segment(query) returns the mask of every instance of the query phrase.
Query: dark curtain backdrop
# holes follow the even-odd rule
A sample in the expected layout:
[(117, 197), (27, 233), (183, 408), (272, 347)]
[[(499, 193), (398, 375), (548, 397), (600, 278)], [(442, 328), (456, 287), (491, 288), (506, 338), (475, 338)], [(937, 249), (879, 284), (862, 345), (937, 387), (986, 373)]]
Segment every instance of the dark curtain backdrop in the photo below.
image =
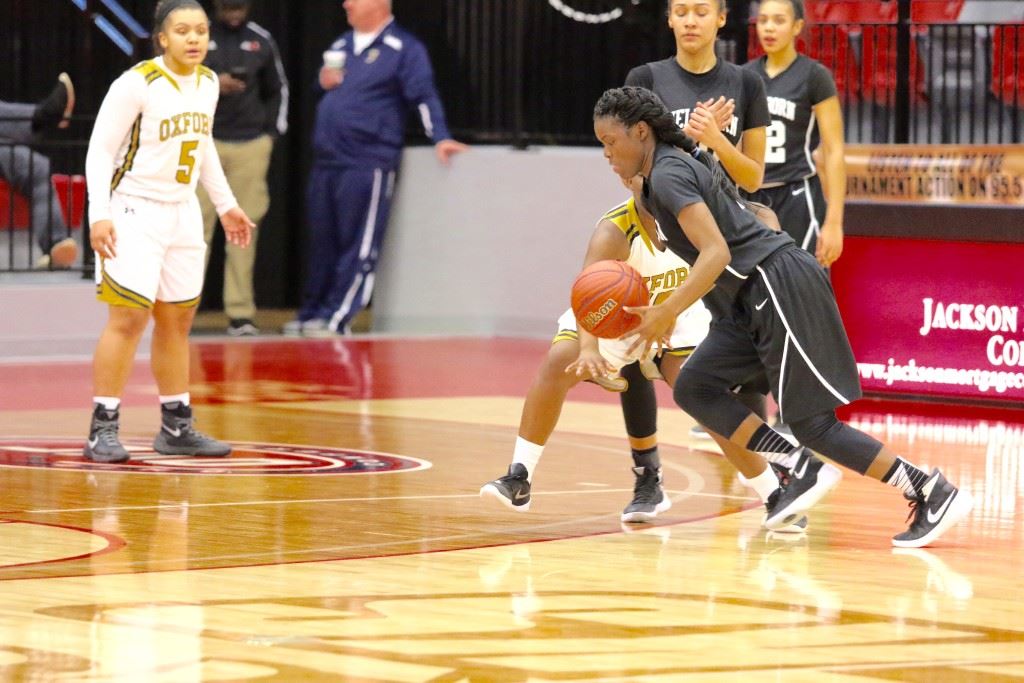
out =
[[(396, 19), (428, 45), (453, 132), (459, 139), (476, 144), (591, 144), (590, 110), (603, 89), (620, 84), (630, 66), (672, 54), (673, 42), (664, 21), (664, 0), (570, 0), (568, 4), (590, 13), (623, 9), (622, 19), (598, 26), (577, 22), (552, 9), (547, 0), (393, 0)], [(326, 45), (347, 28), (341, 0), (254, 0), (252, 18), (272, 32), (278, 43), (291, 84), (290, 131), (277, 145), (270, 175), (272, 205), (260, 235), (256, 283), (258, 304), (262, 307), (289, 307), (298, 304), (304, 244), (304, 197), (312, 120), (316, 103), (310, 88)], [(111, 81), (132, 64), (69, 0), (0, 0), (0, 100), (36, 101), (48, 92), (58, 71), (68, 70), (76, 84), (79, 100), (76, 123), (63, 139), (87, 139), (96, 110)], [(220, 307), (220, 246), (214, 252), (204, 308)], [(123, 7), (149, 29), (156, 0), (120, 0)], [(411, 125), (410, 144), (426, 143), (421, 132)]]

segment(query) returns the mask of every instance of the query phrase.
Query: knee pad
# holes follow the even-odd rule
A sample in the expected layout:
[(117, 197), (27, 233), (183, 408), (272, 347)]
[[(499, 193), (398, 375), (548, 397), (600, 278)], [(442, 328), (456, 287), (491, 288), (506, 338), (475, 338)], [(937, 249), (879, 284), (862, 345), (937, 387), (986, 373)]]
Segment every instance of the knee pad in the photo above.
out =
[(673, 388), (673, 398), (677, 405), (685, 411), (695, 417), (704, 405), (730, 390), (722, 383), (718, 382), (711, 376), (699, 371), (690, 370), (684, 365), (680, 370), (675, 384)]
[(673, 390), (674, 399), (678, 406), (690, 415), (699, 423), (716, 433), (727, 436), (732, 434), (749, 414), (749, 410), (738, 401), (725, 381), (700, 371), (690, 370), (684, 365), (680, 372)]
[(756, 391), (749, 391), (745, 387), (736, 393), (737, 399), (752, 412), (764, 421), (767, 419), (767, 415), (766, 398), (764, 394)]
[(620, 374), (628, 383), (626, 390), (619, 394), (627, 434), (634, 438), (646, 438), (657, 433), (657, 403), (655, 389), (651, 382), (647, 379), (638, 363), (632, 363), (620, 369)]
[(880, 442), (840, 421), (833, 412), (826, 412), (796, 421), (790, 424), (794, 437), (803, 445), (863, 475), (874, 460), (882, 446)]

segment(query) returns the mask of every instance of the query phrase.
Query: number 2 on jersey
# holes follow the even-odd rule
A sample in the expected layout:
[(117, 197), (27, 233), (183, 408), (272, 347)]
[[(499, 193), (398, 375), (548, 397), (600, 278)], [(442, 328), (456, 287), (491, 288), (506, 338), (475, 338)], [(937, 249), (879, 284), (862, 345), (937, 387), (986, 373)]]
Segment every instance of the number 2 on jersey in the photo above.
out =
[(786, 130), (785, 125), (782, 121), (774, 120), (767, 129), (765, 162), (772, 164), (784, 163), (786, 160)]
[(194, 154), (200, 142), (194, 140), (182, 142), (179, 160), (179, 169), (175, 177), (177, 181), (182, 184), (190, 184), (196, 161)]

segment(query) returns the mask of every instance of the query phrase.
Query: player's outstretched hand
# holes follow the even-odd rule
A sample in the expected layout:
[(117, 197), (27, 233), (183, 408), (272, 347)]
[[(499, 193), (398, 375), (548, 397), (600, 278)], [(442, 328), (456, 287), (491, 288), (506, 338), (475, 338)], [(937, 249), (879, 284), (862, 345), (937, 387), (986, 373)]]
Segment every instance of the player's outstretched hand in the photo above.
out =
[(220, 216), (221, 223), (224, 229), (226, 238), (228, 242), (237, 246), (245, 248), (250, 244), (253, 230), (256, 226), (249, 218), (241, 208), (236, 206), (224, 214)]
[(640, 317), (641, 321), (637, 327), (631, 328), (624, 338), (636, 335), (636, 339), (628, 349), (627, 354), (631, 355), (640, 350), (645, 350), (645, 354), (656, 345), (658, 350), (655, 355), (660, 356), (664, 349), (668, 348), (670, 343), (670, 336), (675, 324), (676, 316), (672, 315), (663, 305), (654, 306), (623, 307), (624, 311)]
[(616, 373), (615, 368), (602, 356), (597, 348), (589, 349), (581, 349), (581, 350), (578, 358), (566, 367), (565, 372), (568, 374), (573, 374), (582, 379), (589, 379), (599, 377), (612, 375)]

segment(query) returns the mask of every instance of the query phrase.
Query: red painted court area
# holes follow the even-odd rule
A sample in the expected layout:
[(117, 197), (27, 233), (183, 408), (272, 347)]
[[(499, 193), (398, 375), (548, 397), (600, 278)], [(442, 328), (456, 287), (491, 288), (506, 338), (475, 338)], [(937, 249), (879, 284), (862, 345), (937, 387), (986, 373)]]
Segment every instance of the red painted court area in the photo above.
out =
[[(194, 397), (196, 403), (234, 403), (341, 398), (390, 398), (465, 395), (523, 395), (549, 344), (538, 340), (449, 338), (443, 339), (344, 339), (332, 340), (290, 340), (270, 339), (194, 342), (192, 352), (192, 383), (210, 387)], [(92, 362), (85, 358), (73, 361), (37, 361), (0, 366), (0, 410), (88, 409), (92, 394)], [(136, 361), (125, 395), (123, 405), (151, 405), (157, 393), (146, 361)], [(601, 401), (614, 399), (595, 387), (585, 386), (577, 389), (582, 398)]]

